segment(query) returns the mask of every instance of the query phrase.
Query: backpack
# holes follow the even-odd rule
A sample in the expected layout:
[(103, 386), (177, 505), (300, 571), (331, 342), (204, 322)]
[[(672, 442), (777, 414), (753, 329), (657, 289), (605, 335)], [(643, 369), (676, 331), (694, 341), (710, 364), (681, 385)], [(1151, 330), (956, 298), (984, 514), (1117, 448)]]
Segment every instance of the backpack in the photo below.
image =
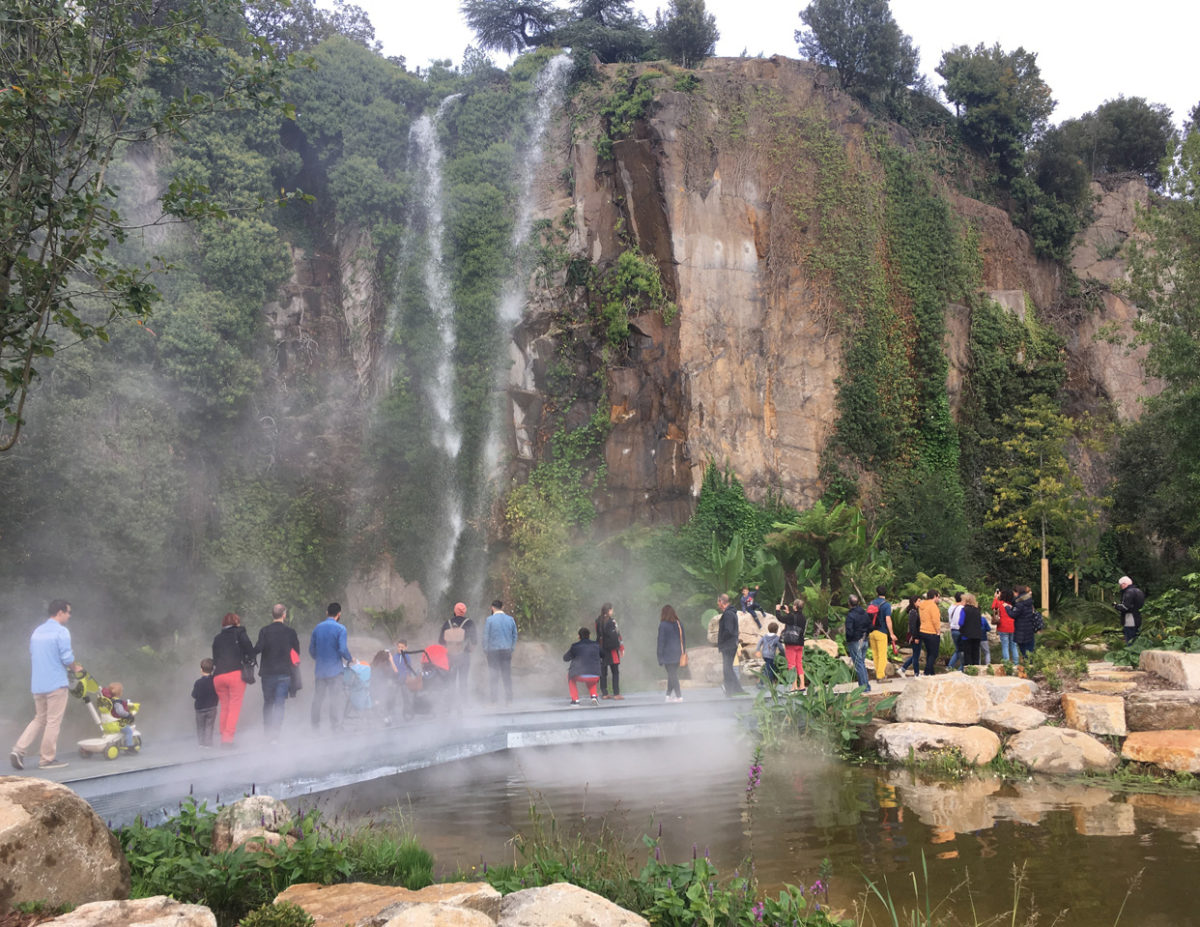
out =
[(463, 624), (455, 625), (452, 620), (450, 626), (443, 633), (443, 637), (447, 653), (450, 655), (457, 655), (463, 653), (465, 649), (465, 641), (466, 635), (464, 626), (465, 618)]
[(870, 627), (872, 631), (878, 631), (885, 634), (888, 633), (886, 617), (883, 613), (881, 608), (876, 604), (873, 603), (868, 605), (866, 610), (870, 621)]

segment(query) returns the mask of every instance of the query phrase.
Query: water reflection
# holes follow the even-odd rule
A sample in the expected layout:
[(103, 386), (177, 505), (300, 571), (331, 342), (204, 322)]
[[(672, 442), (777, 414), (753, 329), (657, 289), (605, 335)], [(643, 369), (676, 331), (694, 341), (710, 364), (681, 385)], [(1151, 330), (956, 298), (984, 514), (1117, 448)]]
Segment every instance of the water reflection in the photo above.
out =
[(927, 871), (934, 904), (953, 894), (942, 910), (964, 912), (963, 923), (1002, 914), (1012, 906), (1014, 871), (1024, 871), (1020, 924), (1032, 901), (1041, 922), (1079, 927), (1112, 924), (1136, 874), (1143, 872), (1120, 923), (1147, 925), (1200, 924), (1189, 900), (1190, 880), (1200, 864), (1200, 796), (1136, 795), (1071, 783), (977, 779), (954, 782), (927, 779), (906, 770), (859, 769), (803, 753), (768, 759), (752, 806), (745, 799), (748, 748), (668, 742), (652, 746), (625, 743), (524, 750), (400, 776), (321, 798), (328, 812), (363, 813), (399, 805), (408, 809), (415, 834), (435, 855), (441, 872), (514, 862), (513, 833), (529, 829), (531, 803), (562, 826), (596, 835), (602, 822), (629, 846), (636, 868), (645, 860), (640, 835), (661, 830), (664, 859), (678, 862), (708, 851), (725, 875), (744, 865), (752, 852), (757, 876), (766, 888), (813, 882), (825, 857), (832, 862), (831, 902), (849, 911), (862, 898), (867, 879), (886, 884), (898, 902), (913, 905), (913, 872)]

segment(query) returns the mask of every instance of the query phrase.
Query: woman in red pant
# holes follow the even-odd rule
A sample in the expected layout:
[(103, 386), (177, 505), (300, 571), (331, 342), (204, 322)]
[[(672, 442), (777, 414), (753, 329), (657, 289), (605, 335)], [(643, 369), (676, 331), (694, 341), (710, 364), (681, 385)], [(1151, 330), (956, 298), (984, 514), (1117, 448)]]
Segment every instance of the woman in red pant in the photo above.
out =
[(212, 648), (214, 667), (213, 683), (219, 699), (219, 728), (222, 747), (232, 747), (246, 685), (242, 676), (243, 664), (253, 660), (254, 649), (237, 613), (227, 613), (222, 620), (222, 629), (214, 639)]

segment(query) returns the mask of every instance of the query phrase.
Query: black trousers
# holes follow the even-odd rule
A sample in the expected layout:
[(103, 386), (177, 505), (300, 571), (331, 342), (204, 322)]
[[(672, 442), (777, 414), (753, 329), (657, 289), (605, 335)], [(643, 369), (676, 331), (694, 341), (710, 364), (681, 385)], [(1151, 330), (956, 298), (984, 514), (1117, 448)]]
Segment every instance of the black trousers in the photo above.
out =
[(610, 663), (603, 659), (601, 662), (599, 682), (599, 691), (602, 696), (608, 695), (609, 691), (607, 682), (608, 678), (608, 673), (611, 672), (612, 684), (612, 695), (620, 695), (619, 678), (619, 664)]

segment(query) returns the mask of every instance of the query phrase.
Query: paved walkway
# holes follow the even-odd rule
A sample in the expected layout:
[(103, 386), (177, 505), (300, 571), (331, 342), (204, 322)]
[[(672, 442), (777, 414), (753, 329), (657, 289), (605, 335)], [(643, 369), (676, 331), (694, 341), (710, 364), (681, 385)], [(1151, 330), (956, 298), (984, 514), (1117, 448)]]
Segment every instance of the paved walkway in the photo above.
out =
[(91, 803), (111, 828), (126, 825), (139, 816), (152, 825), (172, 815), (189, 795), (211, 807), (257, 792), (288, 799), (480, 755), (510, 749), (609, 740), (654, 739), (695, 734), (734, 736), (753, 698), (725, 698), (719, 689), (689, 688), (682, 703), (664, 703), (662, 692), (628, 694), (623, 701), (602, 701), (598, 707), (570, 708), (562, 698), (520, 699), (507, 708), (474, 707), (461, 714), (446, 712), (389, 727), (372, 718), (348, 724), (347, 730), (312, 732), (305, 717), (289, 717), (282, 744), (265, 744), (254, 717), (243, 715), (243, 724), (250, 723), (234, 749), (202, 749), (192, 739), (163, 742), (148, 738), (141, 753), (112, 759), (73, 757), (67, 769), (33, 773), (68, 785)]

